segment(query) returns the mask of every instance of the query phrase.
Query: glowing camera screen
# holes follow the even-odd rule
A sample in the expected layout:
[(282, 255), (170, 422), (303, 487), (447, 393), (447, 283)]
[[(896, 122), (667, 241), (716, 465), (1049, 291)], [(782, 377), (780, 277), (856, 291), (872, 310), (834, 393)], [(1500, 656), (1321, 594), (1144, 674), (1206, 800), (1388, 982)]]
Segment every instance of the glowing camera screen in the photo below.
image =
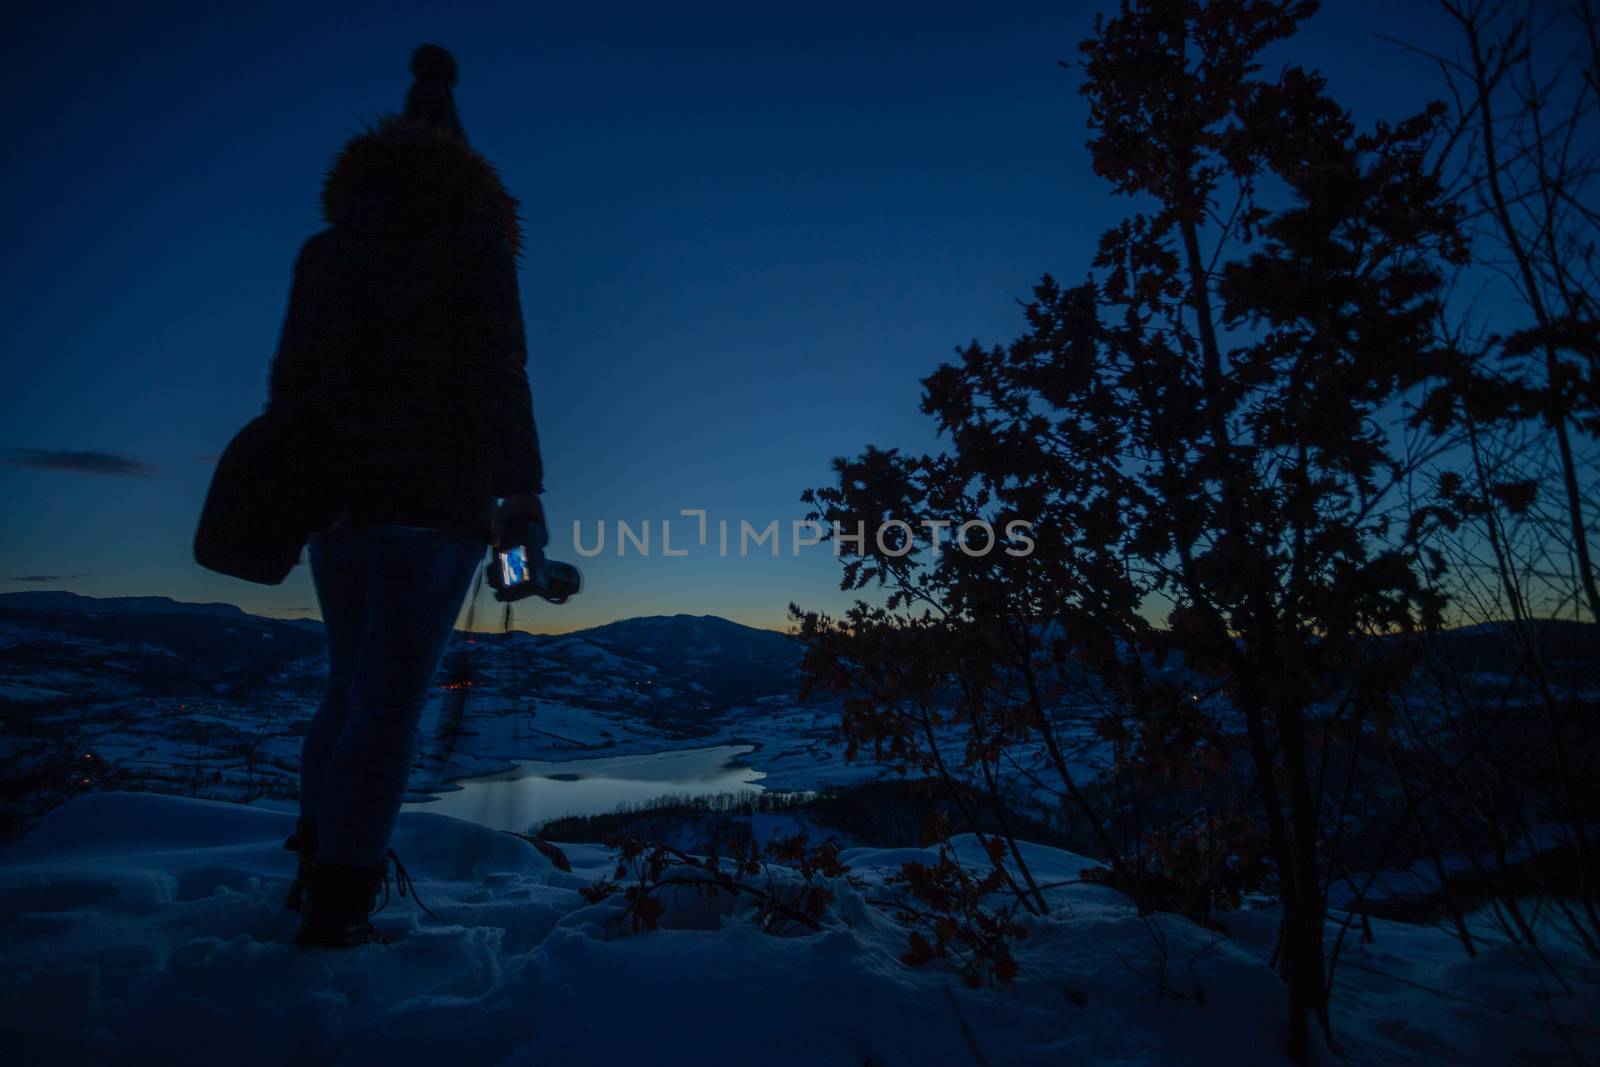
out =
[(529, 581), (532, 576), (530, 562), (524, 548), (518, 547), (508, 552), (497, 553), (500, 569), (501, 584), (506, 587), (517, 585)]

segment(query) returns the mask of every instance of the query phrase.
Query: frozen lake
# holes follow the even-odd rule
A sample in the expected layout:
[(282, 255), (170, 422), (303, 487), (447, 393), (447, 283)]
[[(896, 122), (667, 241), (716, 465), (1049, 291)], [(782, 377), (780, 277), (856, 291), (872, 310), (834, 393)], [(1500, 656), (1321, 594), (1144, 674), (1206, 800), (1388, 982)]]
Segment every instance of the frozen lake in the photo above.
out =
[(434, 812), (467, 820), (496, 829), (523, 832), (560, 816), (601, 814), (624, 804), (638, 804), (661, 797), (733, 792), (760, 792), (763, 773), (737, 762), (755, 748), (750, 745), (724, 745), (666, 752), (559, 761), (520, 761), (507, 772), (460, 780), (461, 789), (438, 795), (436, 800), (406, 804), (405, 810)]

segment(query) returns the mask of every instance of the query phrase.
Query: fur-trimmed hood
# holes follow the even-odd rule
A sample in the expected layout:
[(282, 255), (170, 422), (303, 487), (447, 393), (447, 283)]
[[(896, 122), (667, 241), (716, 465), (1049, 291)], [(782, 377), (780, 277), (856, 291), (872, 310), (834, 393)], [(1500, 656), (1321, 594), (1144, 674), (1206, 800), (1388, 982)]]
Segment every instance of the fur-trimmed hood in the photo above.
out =
[(351, 224), (384, 226), (438, 220), (461, 222), (480, 220), (498, 228), (519, 255), (523, 246), (519, 204), (506, 190), (495, 167), (466, 144), (426, 124), (391, 115), (351, 139), (334, 159), (325, 178), (321, 197), (323, 216), (330, 225)]

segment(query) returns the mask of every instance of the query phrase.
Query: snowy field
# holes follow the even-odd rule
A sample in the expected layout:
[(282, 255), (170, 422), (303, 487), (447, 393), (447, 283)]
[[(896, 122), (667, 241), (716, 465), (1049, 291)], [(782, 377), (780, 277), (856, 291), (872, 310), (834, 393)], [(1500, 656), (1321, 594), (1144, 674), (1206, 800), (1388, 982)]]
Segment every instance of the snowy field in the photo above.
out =
[[(1022, 973), (1006, 987), (968, 990), (946, 964), (904, 965), (905, 929), (894, 920), (878, 873), (934, 857), (924, 849), (850, 849), (844, 857), (865, 886), (840, 884), (819, 932), (763, 933), (745, 908), (686, 896), (671, 900), (660, 931), (636, 934), (615, 922), (617, 903), (585, 904), (577, 890), (613, 871), (614, 859), (599, 845), (565, 845), (575, 869), (565, 874), (520, 839), (444, 815), (480, 789), (486, 810), (522, 790), (631, 789), (620, 799), (741, 788), (804, 791), (876, 776), (871, 763), (847, 763), (834, 735), (840, 709), (797, 699), (791, 645), (776, 635), (698, 616), (643, 618), (558, 638), (479, 635), (462, 716), (448, 665), (435, 684), (418, 743), (409, 800), (394, 841), (437, 919), (397, 899), (379, 917), (404, 940), (344, 954), (292, 948), (295, 918), (280, 907), (293, 859), (279, 847), (290, 826), (301, 735), (326, 681), (320, 631), (219, 605), (135, 604), (55, 598), (49, 609), (0, 617), (0, 756), (15, 840), (0, 853), (0, 1053), (4, 1063), (685, 1064), (1265, 1064), (1281, 1061), (1283, 988), (1268, 968), (1277, 915), (1270, 907), (1224, 916), (1225, 934), (1167, 915), (1145, 922), (1107, 888), (1058, 884), (1048, 918), (1023, 918), (1029, 936), (1014, 946)], [(1320, 1063), (1600, 1063), (1600, 974), (1549, 936), (1540, 947), (1577, 991), (1541, 987), (1522, 952), (1479, 921), (1480, 957), (1466, 960), (1454, 938), (1431, 928), (1373, 921), (1369, 942), (1354, 925), (1342, 944), (1333, 1017), (1339, 1052), (1319, 1047)], [(1089, 860), (1034, 846), (1028, 860), (1042, 883), (1073, 883)], [(1104, 754), (1089, 728), (1066, 730), (1070, 762), (1088, 778)], [(659, 768), (730, 752), (689, 777), (638, 774), (601, 786), (640, 761)], [(757, 838), (797, 828), (793, 815), (754, 815)], [(506, 779), (457, 791), (455, 781), (482, 774)]]
[[(805, 1065), (994, 1064), (1267, 1064), (1280, 1061), (1283, 989), (1266, 965), (1276, 920), (1270, 909), (1226, 915), (1227, 936), (1166, 915), (1144, 922), (1112, 890), (1076, 883), (1051, 890), (1052, 915), (1030, 920), (1017, 950), (1021, 976), (1003, 988), (966, 989), (942, 963), (911, 969), (899, 961), (905, 930), (873, 904), (874, 872), (932, 856), (920, 850), (851, 850), (842, 857), (868, 884), (859, 890), (840, 882), (820, 932), (762, 933), (726, 894), (713, 903), (688, 893), (669, 899), (661, 930), (634, 934), (614, 922), (618, 903), (585, 904), (576, 890), (611, 870), (612, 858), (599, 846), (570, 846), (575, 873), (563, 873), (519, 838), (437, 814), (403, 814), (394, 842), (437, 920), (396, 898), (377, 920), (404, 937), (393, 945), (346, 951), (298, 950), (290, 944), (296, 918), (280, 906), (293, 859), (279, 847), (293, 820), (282, 810), (148, 794), (98, 793), (73, 799), (0, 857), (0, 1035), (10, 1064), (714, 1064)], [(1333, 1020), (1348, 1064), (1571, 1063), (1573, 1052), (1600, 1056), (1600, 1001), (1539, 989), (1513, 949), (1483, 930), (1485, 950), (1469, 961), (1449, 937), (1432, 929), (1374, 921), (1372, 943), (1346, 938)], [(1031, 848), (1028, 859), (1042, 882), (1071, 882), (1088, 861), (1057, 850)], [(1324, 1046), (1318, 1061), (1339, 1062)]]

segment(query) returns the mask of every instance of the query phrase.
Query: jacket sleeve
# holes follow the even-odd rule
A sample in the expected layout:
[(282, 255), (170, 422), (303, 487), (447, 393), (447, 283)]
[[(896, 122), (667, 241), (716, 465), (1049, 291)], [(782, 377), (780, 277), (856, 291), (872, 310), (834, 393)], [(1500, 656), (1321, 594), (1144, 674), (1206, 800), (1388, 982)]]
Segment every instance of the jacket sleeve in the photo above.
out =
[(482, 401), (486, 406), (490, 459), (490, 489), (496, 496), (543, 492), (543, 469), (526, 368), (526, 342), (518, 286), (515, 254), (506, 239), (495, 234), (478, 243), (471, 283), (467, 292), (469, 348), (477, 365)]
[(322, 244), (318, 236), (308, 240), (297, 256), (293, 273), (288, 307), (283, 323), (276, 352), (271, 364), (269, 384), (271, 402), (315, 396), (319, 388), (321, 370), (317, 352), (316, 310), (320, 280), (318, 261)]

